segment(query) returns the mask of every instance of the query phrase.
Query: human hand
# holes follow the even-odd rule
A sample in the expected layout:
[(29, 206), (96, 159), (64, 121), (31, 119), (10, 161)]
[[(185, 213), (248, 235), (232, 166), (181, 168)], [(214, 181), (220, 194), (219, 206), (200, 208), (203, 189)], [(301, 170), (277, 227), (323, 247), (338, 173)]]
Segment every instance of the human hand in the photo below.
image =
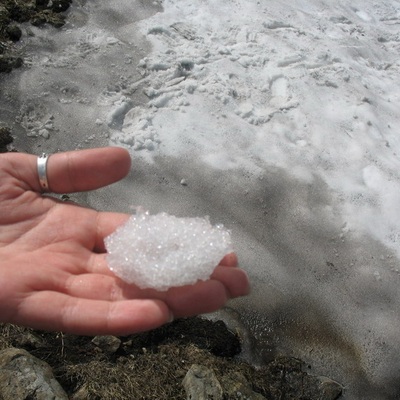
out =
[[(238, 266), (235, 254), (226, 255), (209, 280), (184, 287), (172, 288), (165, 292), (139, 288), (125, 283), (114, 275), (107, 266), (103, 239), (129, 218), (126, 214), (97, 211), (42, 195), (38, 177), (36, 156), (17, 153), (0, 154), (0, 322), (7, 322), (39, 329), (89, 335), (110, 334), (121, 335), (153, 329), (175, 318), (211, 312), (223, 306), (229, 298), (247, 295), (249, 288), (247, 276)], [(131, 162), (128, 152), (120, 148), (102, 148), (54, 154), (48, 159), (47, 174), (51, 192), (67, 193), (91, 190), (113, 183), (123, 178), (129, 171)]]

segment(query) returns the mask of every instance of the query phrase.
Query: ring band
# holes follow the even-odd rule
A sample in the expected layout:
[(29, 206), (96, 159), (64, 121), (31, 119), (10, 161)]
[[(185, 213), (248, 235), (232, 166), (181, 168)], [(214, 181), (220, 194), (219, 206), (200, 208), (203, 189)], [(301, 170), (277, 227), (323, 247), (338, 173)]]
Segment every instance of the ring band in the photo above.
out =
[(42, 155), (38, 157), (37, 162), (37, 167), (39, 179), (39, 182), (43, 192), (45, 192), (49, 191), (49, 188), (47, 176), (47, 163), (50, 156), (46, 153), (42, 153)]

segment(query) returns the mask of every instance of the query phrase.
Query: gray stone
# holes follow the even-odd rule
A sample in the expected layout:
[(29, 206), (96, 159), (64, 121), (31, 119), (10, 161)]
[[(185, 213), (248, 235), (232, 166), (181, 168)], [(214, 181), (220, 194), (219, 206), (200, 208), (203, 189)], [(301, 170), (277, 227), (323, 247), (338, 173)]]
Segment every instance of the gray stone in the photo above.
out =
[(343, 386), (337, 382), (331, 379), (324, 376), (316, 376), (308, 375), (304, 377), (303, 383), (305, 388), (305, 395), (311, 398), (320, 398), (326, 400), (335, 400), (339, 398), (343, 394), (344, 390)]
[(235, 372), (230, 374), (225, 375), (221, 380), (221, 384), (223, 388), (225, 396), (230, 399), (245, 400), (266, 400), (266, 398), (260, 394), (256, 392), (254, 392), (245, 378), (240, 372)]
[(33, 400), (69, 400), (67, 395), (55, 378), (49, 365), (43, 361), (33, 356), (25, 350), (14, 348), (8, 348), (0, 352), (0, 398), (3, 400), (28, 399)]
[(92, 343), (99, 347), (104, 353), (109, 354), (113, 354), (120, 348), (121, 344), (121, 340), (118, 338), (114, 336), (110, 335), (105, 335), (101, 336), (97, 336), (93, 338)]
[(339, 398), (343, 393), (344, 391), (344, 387), (339, 383), (329, 378), (322, 376), (320, 376), (316, 378), (319, 383), (319, 387), (321, 390), (321, 394), (322, 398), (329, 400), (335, 400)]
[(28, 332), (24, 332), (24, 334), (17, 337), (14, 344), (17, 347), (28, 348), (26, 347), (33, 349), (31, 348), (37, 349), (42, 348), (46, 346), (46, 344), (43, 339), (39, 336), (32, 332), (26, 331)]
[(223, 392), (222, 388), (213, 371), (210, 369), (201, 365), (193, 364), (187, 373), (183, 381), (183, 385), (185, 389), (187, 397), (187, 400), (223, 400)]
[(89, 398), (90, 392), (88, 388), (88, 386), (85, 382), (70, 398), (70, 400), (86, 400)]

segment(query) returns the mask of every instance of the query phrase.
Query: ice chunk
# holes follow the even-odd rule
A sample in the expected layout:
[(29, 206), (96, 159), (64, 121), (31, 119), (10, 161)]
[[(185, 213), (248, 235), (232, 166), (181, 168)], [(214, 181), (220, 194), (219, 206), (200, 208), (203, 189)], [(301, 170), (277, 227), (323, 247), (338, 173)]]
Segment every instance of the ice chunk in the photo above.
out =
[(133, 283), (142, 288), (152, 288), (163, 291), (171, 287), (181, 286), (195, 283), (199, 280), (207, 280), (223, 257), (232, 251), (230, 232), (221, 225), (212, 226), (207, 218), (179, 218), (163, 213), (152, 215), (142, 212), (131, 216), (128, 221), (105, 239), (105, 245), (108, 253), (107, 258), (109, 268), (119, 277), (129, 283)]

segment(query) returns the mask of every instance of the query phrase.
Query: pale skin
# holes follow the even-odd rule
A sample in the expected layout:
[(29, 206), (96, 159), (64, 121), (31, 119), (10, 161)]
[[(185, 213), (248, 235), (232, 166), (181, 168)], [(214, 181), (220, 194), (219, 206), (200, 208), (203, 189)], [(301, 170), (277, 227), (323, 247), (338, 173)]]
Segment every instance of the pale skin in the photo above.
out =
[[(165, 292), (142, 290), (134, 285), (128, 285), (115, 276), (107, 266), (103, 239), (112, 232), (130, 216), (125, 214), (97, 211), (42, 195), (37, 172), (37, 156), (18, 153), (0, 154), (0, 321), (51, 331), (59, 331), (84, 335), (114, 334), (121, 335), (150, 330), (177, 318), (211, 312), (221, 308), (229, 299), (249, 294), (249, 283), (245, 272), (238, 267), (236, 254), (226, 255), (208, 280), (194, 285), (171, 289)], [(105, 186), (122, 179), (131, 169), (131, 160), (128, 152), (120, 148), (111, 147), (54, 154), (50, 157), (46, 168), (50, 190), (55, 193), (69, 193), (91, 190)]]

